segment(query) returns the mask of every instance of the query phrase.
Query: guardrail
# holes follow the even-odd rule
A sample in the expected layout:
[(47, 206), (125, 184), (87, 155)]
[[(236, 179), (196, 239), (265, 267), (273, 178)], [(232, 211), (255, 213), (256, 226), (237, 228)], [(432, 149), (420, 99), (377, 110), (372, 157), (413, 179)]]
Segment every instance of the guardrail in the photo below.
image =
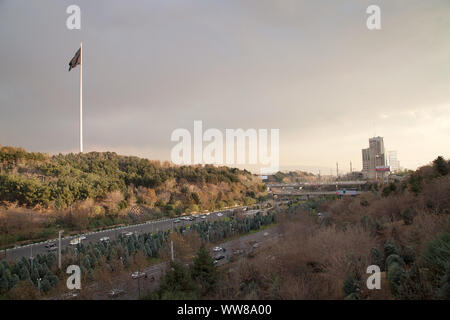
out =
[[(142, 223), (130, 225), (122, 226), (114, 228), (95, 231), (75, 235), (66, 237), (60, 238), (66, 240), (71, 240), (78, 237), (101, 233), (126, 229), (137, 227), (145, 225), (158, 223), (170, 221), (175, 220), (180, 218), (179, 216), (174, 218), (165, 218), (154, 220), (150, 220)], [(46, 243), (55, 242), (59, 240), (58, 238), (54, 239), (51, 239), (44, 241), (29, 244), (21, 246), (17, 246), (12, 248), (6, 248), (6, 252), (18, 249), (25, 248), (32, 246), (46, 244)], [(239, 206), (235, 207), (228, 207), (221, 210), (209, 212), (201, 213), (198, 214), (203, 215), (207, 213), (213, 214), (221, 212), (225, 210), (242, 208), (247, 206)], [(0, 250), (3, 251), (5, 250)]]

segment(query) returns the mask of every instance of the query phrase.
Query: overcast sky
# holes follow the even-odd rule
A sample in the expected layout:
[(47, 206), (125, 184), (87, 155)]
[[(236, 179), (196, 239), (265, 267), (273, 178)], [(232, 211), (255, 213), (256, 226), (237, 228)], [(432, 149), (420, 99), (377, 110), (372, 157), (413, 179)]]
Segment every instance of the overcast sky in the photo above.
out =
[[(300, 0), (208, 0), (88, 1), (0, 0), (0, 145), (20, 146), (32, 151), (55, 153), (78, 152), (79, 67), (68, 73), (68, 63), (83, 40), (84, 121), (85, 151), (109, 151), (169, 161), (171, 148), (176, 144), (170, 141), (170, 133), (177, 128), (193, 129), (193, 120), (202, 120), (204, 128), (255, 128), (280, 128), (280, 163), (282, 168), (334, 168), (337, 161), (344, 172), (352, 160), (354, 169), (361, 170), (361, 149), (367, 147), (369, 136), (383, 135), (387, 150), (397, 150), (401, 166), (413, 169), (429, 162), (439, 155), (450, 157), (450, 4), (449, 0), (379, 0), (375, 1), (351, 0), (308, 1)], [(366, 26), (366, 9), (371, 3), (381, 6), (382, 30), (370, 32)], [(81, 30), (68, 30), (66, 9), (71, 3), (81, 6)]]

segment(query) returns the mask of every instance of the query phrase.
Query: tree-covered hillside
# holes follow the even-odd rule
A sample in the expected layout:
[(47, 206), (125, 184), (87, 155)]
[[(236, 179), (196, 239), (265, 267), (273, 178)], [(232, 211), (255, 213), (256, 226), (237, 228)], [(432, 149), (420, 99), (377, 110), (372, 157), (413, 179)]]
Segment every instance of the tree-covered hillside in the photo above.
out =
[(5, 229), (11, 239), (0, 241), (8, 243), (30, 239), (42, 239), (55, 233), (51, 226), (59, 225), (71, 230), (83, 230), (123, 223), (130, 223), (157, 218), (218, 209), (236, 205), (250, 205), (265, 197), (265, 186), (248, 171), (225, 167), (205, 166), (180, 166), (129, 156), (121, 156), (111, 152), (57, 155), (51, 156), (40, 153), (30, 153), (20, 148), (8, 147), (0, 147), (0, 227)]
[[(125, 200), (136, 197), (135, 202), (152, 205), (176, 204), (177, 200), (181, 200), (184, 205), (176, 205), (177, 209), (185, 210), (194, 204), (200, 209), (209, 209), (214, 206), (222, 206), (251, 200), (246, 198), (254, 198), (262, 188), (249, 172), (225, 167), (203, 166), (174, 166), (136, 157), (122, 156), (109, 152), (102, 153), (94, 152), (83, 154), (73, 154), (50, 156), (39, 153), (29, 153), (21, 149), (3, 146), (0, 150), (0, 200), (4, 202), (16, 202), (20, 205), (50, 207), (62, 209), (72, 205), (77, 201), (91, 199), (98, 201), (106, 199), (111, 192), (119, 191)], [(219, 187), (216, 191), (209, 189), (209, 201), (203, 200), (203, 186), (212, 185)], [(171, 192), (168, 200), (157, 196), (165, 192)], [(221, 189), (228, 191), (239, 191), (231, 196), (225, 195)]]

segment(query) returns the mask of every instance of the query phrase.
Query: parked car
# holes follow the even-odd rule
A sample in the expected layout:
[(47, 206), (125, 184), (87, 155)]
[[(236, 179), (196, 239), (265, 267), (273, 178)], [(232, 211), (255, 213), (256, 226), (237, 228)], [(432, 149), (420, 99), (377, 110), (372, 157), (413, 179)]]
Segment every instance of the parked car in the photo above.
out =
[(45, 248), (50, 249), (57, 246), (56, 245), (53, 241), (53, 243), (49, 243), (45, 245)]
[(135, 233), (131, 232), (123, 232), (122, 234), (127, 237), (131, 236)]
[(215, 257), (216, 262), (218, 260), (224, 259), (226, 257), (223, 255), (219, 255)]
[(213, 250), (215, 252), (219, 252), (223, 250), (223, 248), (219, 247), (214, 247)]
[(217, 214), (218, 217), (222, 217), (224, 215), (220, 212), (218, 213)]
[(206, 216), (202, 216), (199, 218), (203, 219), (206, 219)]
[(131, 274), (132, 279), (136, 279), (144, 277), (147, 277), (147, 274), (145, 272), (141, 272), (138, 271), (134, 272)]
[(108, 241), (111, 239), (108, 237), (104, 237), (100, 238), (100, 240), (101, 242)]

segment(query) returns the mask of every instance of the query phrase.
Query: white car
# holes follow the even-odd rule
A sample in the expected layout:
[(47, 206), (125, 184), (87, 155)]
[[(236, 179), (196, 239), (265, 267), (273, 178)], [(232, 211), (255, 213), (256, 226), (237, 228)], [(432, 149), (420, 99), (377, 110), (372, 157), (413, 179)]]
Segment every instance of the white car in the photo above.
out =
[(146, 273), (137, 271), (135, 273), (134, 271), (131, 275), (132, 279), (136, 279), (141, 278), (146, 276)]
[(214, 247), (213, 250), (215, 252), (219, 252), (223, 250), (223, 248), (219, 247)]
[(81, 240), (84, 240), (80, 237), (73, 239), (70, 241), (70, 245), (77, 245), (81, 243)]
[(223, 214), (219, 212), (220, 213), (217, 213), (218, 218), (219, 217), (222, 217), (223, 215)]
[(123, 234), (128, 237), (133, 235), (135, 233), (131, 232), (127, 232)]
[(101, 242), (108, 241), (111, 239), (108, 237), (104, 237), (100, 238), (100, 240)]
[(203, 219), (206, 219), (206, 216), (202, 216), (199, 218)]

